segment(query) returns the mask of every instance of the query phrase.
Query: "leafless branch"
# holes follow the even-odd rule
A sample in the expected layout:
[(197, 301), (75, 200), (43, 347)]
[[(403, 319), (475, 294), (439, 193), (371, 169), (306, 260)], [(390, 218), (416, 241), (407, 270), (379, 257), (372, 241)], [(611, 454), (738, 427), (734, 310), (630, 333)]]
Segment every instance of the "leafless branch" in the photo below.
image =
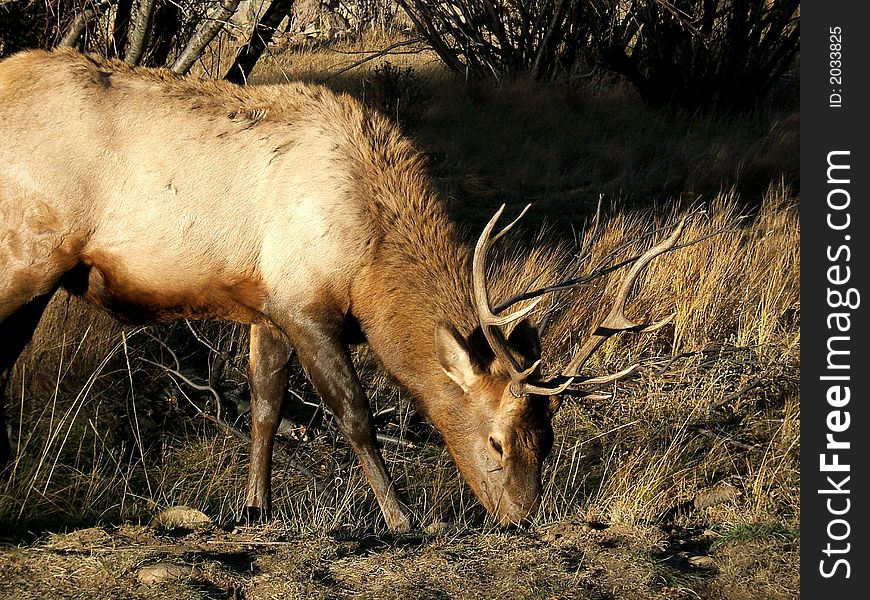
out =
[(390, 54), (394, 49), (422, 42), (423, 38), (412, 38), (414, 39), (405, 40), (394, 43), (383, 49), (372, 53), (372, 54), (334, 72), (325, 78), (325, 80), (331, 79), (360, 66), (365, 63), (380, 57)]
[(224, 79), (240, 85), (246, 84), (249, 77), (255, 65), (272, 39), (283, 18), (290, 14), (295, 0), (272, 0), (265, 12), (260, 16), (247, 43), (241, 46), (238, 50), (233, 64), (227, 72)]
[(150, 32), (156, 0), (133, 0), (133, 5), (129, 24), (129, 28), (127, 37), (128, 41), (124, 59), (128, 64), (137, 65), (140, 63), (146, 47)]
[[(162, 369), (167, 373), (181, 381), (185, 385), (195, 390), (209, 392), (215, 399), (217, 407), (217, 415), (212, 415), (206, 412), (185, 394), (185, 397), (198, 416), (209, 421), (223, 429), (232, 435), (249, 443), (251, 442), (250, 436), (234, 425), (222, 418), (220, 410), (221, 405), (227, 401), (223, 394), (210, 385), (198, 384), (182, 372), (180, 362), (176, 353), (166, 344), (148, 331), (147, 335), (159, 343), (170, 355), (175, 364), (175, 368), (147, 359), (141, 359), (147, 363)], [(312, 480), (317, 488), (321, 489), (321, 483), (315, 474), (282, 449), (277, 447), (273, 450), (277, 456), (290, 467)], [(286, 432), (295, 426), (290, 423), (285, 423), (286, 419), (282, 419), (281, 425)], [(237, 404), (237, 408), (242, 409), (243, 405)]]
[(196, 31), (170, 68), (173, 73), (185, 75), (202, 54), (205, 49), (224, 26), (227, 21), (237, 10), (240, 0), (222, 0), (218, 8), (202, 22)]
[(77, 45), (87, 26), (88, 22), (100, 15), (114, 3), (107, 0), (97, 5), (90, 5), (84, 10), (78, 13), (70, 24), (65, 34), (58, 43), (58, 47), (73, 47)]

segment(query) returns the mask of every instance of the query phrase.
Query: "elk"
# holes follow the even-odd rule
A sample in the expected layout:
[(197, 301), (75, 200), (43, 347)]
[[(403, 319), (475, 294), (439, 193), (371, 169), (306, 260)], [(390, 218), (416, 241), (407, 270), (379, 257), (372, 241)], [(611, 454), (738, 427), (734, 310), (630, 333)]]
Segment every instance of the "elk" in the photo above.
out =
[[(516, 221), (492, 235), (503, 210), (493, 215), (473, 250), (465, 245), (425, 176), (423, 156), (388, 120), (347, 96), (305, 83), (243, 87), (224, 82), (173, 76), (167, 71), (132, 67), (66, 50), (21, 52), (0, 65), (0, 395), (19, 354), (30, 340), (50, 297), (61, 287), (128, 323), (156, 323), (179, 318), (228, 320), (250, 325), (251, 450), (244, 513), (248, 519), (267, 518), (271, 507), (270, 476), (273, 446), (293, 351), (358, 458), (390, 530), (403, 533), (412, 526), (412, 513), (399, 497), (376, 442), (371, 409), (350, 358), (349, 343), (367, 342), (387, 372), (412, 394), (419, 408), (442, 436), (463, 477), (487, 511), (502, 525), (523, 523), (536, 511), (541, 495), (541, 467), (554, 441), (551, 420), (565, 388), (608, 380), (625, 374), (584, 381), (578, 376), (586, 360), (607, 337), (622, 330), (652, 330), (668, 320), (647, 326), (629, 321), (622, 311), (636, 277), (652, 259), (675, 246), (681, 226), (637, 260), (625, 278), (610, 313), (561, 376), (542, 379), (540, 339), (528, 316), (537, 301), (508, 314), (492, 308), (486, 279), (489, 249)], [(11, 452), (5, 424), (1, 423), (0, 460), (10, 461)]]

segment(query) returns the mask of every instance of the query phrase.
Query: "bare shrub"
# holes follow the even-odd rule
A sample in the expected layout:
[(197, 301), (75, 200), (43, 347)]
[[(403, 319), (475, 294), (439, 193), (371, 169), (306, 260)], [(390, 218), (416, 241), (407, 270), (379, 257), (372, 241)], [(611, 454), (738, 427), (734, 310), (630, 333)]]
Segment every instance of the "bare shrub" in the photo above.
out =
[(0, 5), (0, 57), (8, 55), (27, 48), (50, 47), (59, 41), (63, 34), (67, 23), (73, 19), (73, 15), (97, 4), (88, 0), (4, 0)]
[(792, 66), (799, 47), (799, 0), (657, 0), (605, 1), (593, 0), (596, 21), (595, 44), (599, 59), (605, 68), (628, 78), (647, 102), (658, 105), (673, 105), (693, 110), (710, 108), (737, 109), (751, 108), (767, 95)]
[(528, 74), (539, 80), (548, 79), (564, 68), (570, 68), (587, 46), (589, 35), (589, 3), (584, 1), (548, 0), (467, 0), (455, 3), (432, 0), (399, 0), (411, 19), (449, 68), (460, 73), (471, 73), (478, 77), (494, 76), (498, 78)]
[(544, 81), (581, 63), (599, 73), (619, 75), (629, 80), (648, 103), (694, 109), (739, 109), (752, 108), (772, 90), (792, 66), (799, 46), (799, 0), (466, 0), (459, 2), (442, 2), (435, 0), (400, 0), (412, 20), (449, 68), (478, 77), (530, 75)]
[(419, 75), (411, 67), (398, 67), (389, 62), (384, 62), (373, 69), (363, 82), (364, 101), (369, 105), (383, 112), (404, 126), (412, 126), (420, 116), (426, 97)]

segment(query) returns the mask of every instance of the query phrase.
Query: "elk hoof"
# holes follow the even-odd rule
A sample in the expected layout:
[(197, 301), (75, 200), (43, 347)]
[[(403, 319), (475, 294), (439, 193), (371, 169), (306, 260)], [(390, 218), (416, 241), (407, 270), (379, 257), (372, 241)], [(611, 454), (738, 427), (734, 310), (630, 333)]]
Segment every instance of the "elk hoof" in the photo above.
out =
[(384, 515), (388, 528), (392, 534), (396, 535), (401, 534), (406, 534), (410, 532), (413, 526), (414, 520), (410, 509), (403, 505), (401, 508)]

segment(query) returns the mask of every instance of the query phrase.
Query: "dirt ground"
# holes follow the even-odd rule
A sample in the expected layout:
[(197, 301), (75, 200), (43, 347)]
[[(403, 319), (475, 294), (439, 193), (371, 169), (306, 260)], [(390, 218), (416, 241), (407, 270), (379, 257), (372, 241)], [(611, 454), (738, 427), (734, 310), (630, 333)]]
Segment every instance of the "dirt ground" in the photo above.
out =
[(258, 527), (219, 528), (204, 522), (170, 528), (156, 522), (148, 526), (97, 527), (50, 535), (27, 545), (0, 549), (0, 598), (20, 599), (73, 598), (251, 599), (282, 598), (636, 598), (773, 599), (798, 597), (797, 544), (774, 536), (718, 544), (718, 533), (701, 528), (626, 527), (584, 522), (564, 523), (541, 530), (507, 532), (478, 530), (459, 531), (445, 523), (437, 523), (400, 538), (316, 533), (293, 537), (284, 533), (280, 524)]

